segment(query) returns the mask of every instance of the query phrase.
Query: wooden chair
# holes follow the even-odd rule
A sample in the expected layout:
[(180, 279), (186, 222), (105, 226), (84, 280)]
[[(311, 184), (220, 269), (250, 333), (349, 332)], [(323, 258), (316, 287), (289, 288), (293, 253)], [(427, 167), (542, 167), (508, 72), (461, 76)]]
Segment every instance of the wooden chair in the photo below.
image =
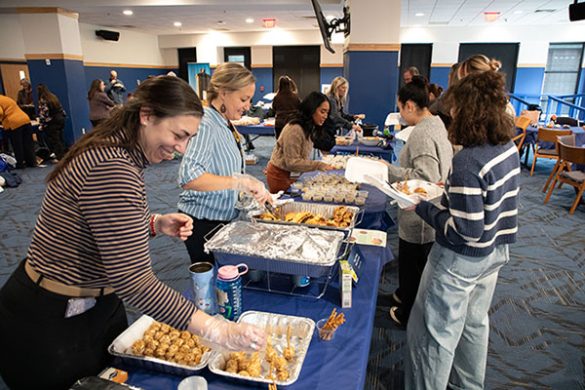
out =
[(531, 124), (531, 119), (525, 116), (520, 116), (515, 118), (515, 127), (523, 131), (511, 139), (516, 143), (519, 152), (521, 152), (526, 137), (527, 127)]
[[(571, 135), (573, 131), (569, 130), (559, 130), (544, 128), (538, 128), (537, 140), (536, 144), (534, 148), (534, 152), (533, 161), (531, 169), (530, 176), (532, 176), (535, 168), (536, 162), (538, 158), (546, 158), (556, 160), (558, 160), (558, 153), (556, 149), (557, 138), (558, 136)], [(541, 147), (541, 142), (547, 142), (552, 143), (556, 146), (552, 149), (546, 149)]]
[(585, 172), (571, 170), (571, 164), (580, 164), (585, 165), (585, 148), (566, 145), (560, 142), (558, 143), (560, 164), (554, 179), (549, 189), (546, 197), (544, 203), (548, 202), (557, 182), (569, 184), (575, 188), (577, 192), (575, 200), (570, 208), (569, 213), (572, 215), (580, 202), (585, 190)]
[[(557, 139), (556, 149), (558, 154), (559, 148), (559, 144), (562, 143), (568, 146), (575, 146), (575, 136), (573, 133), (572, 135), (558, 136)], [(561, 159), (558, 159), (545, 184), (542, 191), (547, 193), (548, 186), (555, 176), (559, 168), (561, 163)]]

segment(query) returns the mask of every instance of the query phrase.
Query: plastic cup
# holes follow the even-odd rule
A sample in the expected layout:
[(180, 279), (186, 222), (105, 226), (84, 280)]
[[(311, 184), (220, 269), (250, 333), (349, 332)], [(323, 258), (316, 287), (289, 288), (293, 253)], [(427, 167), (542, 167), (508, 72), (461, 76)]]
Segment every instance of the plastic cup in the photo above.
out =
[(200, 376), (191, 376), (184, 379), (179, 383), (178, 390), (208, 390), (208, 385), (206, 379)]
[(325, 325), (328, 319), (329, 318), (325, 318), (320, 320), (319, 320), (316, 325), (320, 340), (325, 341), (331, 341), (334, 337), (336, 329), (335, 330), (329, 329), (324, 329), (324, 325)]

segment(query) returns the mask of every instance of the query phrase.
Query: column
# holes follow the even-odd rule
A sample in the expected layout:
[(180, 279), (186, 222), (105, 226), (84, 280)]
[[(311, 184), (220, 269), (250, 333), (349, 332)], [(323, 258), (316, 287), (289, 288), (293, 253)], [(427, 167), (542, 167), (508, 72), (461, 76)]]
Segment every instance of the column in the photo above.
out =
[(85, 78), (80, 35), (78, 23), (78, 14), (57, 8), (19, 8), (18, 11), (23, 33), (28, 67), (32, 85), (36, 95), (36, 86), (41, 83), (46, 85), (59, 99), (67, 115), (64, 132), (66, 144), (71, 145), (83, 134), (83, 129), (91, 129), (87, 96), (88, 88)]
[(351, 33), (346, 39), (344, 47), (344, 66), (343, 73), (350, 83), (348, 113), (366, 113), (366, 123), (376, 123), (382, 128), (387, 114), (394, 111), (396, 106), (396, 95), (398, 90), (400, 37), (400, 10), (401, 0), (348, 0), (351, 17)]

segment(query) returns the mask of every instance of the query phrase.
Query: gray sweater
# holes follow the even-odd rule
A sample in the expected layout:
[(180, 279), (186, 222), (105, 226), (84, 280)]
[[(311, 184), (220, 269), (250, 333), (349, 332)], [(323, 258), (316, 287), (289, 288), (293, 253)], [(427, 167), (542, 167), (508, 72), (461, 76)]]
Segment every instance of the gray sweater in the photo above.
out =
[[(444, 125), (440, 118), (435, 115), (424, 119), (416, 125), (400, 155), (400, 167), (392, 165), (389, 168), (389, 183), (406, 179), (419, 179), (435, 183), (446, 180), (452, 165), (453, 150)], [(435, 238), (434, 229), (426, 223), (413, 211), (398, 210), (399, 237), (410, 243), (420, 244), (433, 242)]]

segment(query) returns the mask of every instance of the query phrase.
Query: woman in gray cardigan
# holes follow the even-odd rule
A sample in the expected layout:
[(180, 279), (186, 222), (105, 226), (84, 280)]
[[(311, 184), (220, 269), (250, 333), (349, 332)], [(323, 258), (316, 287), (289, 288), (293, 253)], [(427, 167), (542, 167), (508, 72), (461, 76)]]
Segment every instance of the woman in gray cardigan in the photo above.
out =
[[(389, 182), (414, 179), (419, 179), (435, 183), (445, 181), (451, 168), (453, 153), (452, 146), (448, 138), (448, 134), (440, 118), (432, 115), (429, 110), (429, 95), (426, 81), (421, 76), (415, 76), (410, 83), (402, 87), (398, 94), (398, 105), (402, 118), (411, 126), (415, 126), (409, 138), (400, 155), (400, 167), (393, 165), (389, 165)], [(422, 273), (435, 238), (434, 230), (412, 211), (399, 210), (398, 214), (399, 236), (399, 253), (398, 257), (399, 271), (399, 287), (392, 296), (394, 305), (390, 310), (390, 316), (396, 325), (405, 327), (415, 298)]]
[(109, 99), (105, 92), (105, 84), (102, 80), (94, 79), (88, 92), (89, 108), (89, 118), (94, 128), (101, 122), (110, 117), (110, 112), (115, 105), (113, 101)]

